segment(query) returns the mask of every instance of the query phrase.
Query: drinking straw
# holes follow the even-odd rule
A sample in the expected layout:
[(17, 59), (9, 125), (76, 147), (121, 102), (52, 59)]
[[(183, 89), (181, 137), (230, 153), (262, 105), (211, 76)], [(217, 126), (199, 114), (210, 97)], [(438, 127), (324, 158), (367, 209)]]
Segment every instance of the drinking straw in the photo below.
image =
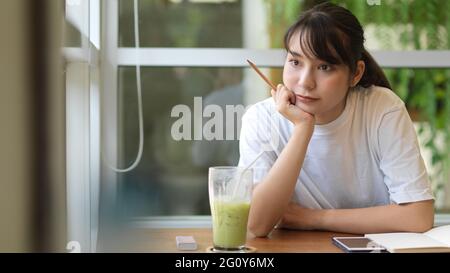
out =
[(241, 182), (243, 174), (261, 157), (265, 151), (263, 150), (255, 157), (253, 161), (244, 168), (240, 174), (239, 179), (235, 185), (235, 186), (232, 193), (232, 201), (236, 195), (236, 194)]

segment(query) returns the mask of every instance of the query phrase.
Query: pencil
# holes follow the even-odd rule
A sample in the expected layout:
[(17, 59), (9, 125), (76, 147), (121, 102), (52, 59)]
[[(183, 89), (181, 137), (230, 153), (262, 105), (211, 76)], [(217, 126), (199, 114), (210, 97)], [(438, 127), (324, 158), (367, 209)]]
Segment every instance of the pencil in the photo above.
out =
[(249, 60), (247, 58), (247, 61), (249, 64), (259, 75), (273, 90), (277, 90), (277, 88), (263, 73), (258, 69), (256, 65)]

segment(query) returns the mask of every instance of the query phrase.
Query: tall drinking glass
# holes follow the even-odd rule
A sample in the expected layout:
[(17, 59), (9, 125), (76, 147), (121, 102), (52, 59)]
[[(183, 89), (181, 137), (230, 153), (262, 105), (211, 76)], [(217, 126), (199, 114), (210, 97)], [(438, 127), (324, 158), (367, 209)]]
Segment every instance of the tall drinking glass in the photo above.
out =
[(215, 250), (220, 251), (241, 251), (246, 248), (247, 226), (253, 187), (253, 170), (239, 167), (210, 167), (208, 180), (209, 186), (209, 193), (210, 205), (213, 223), (213, 245)]

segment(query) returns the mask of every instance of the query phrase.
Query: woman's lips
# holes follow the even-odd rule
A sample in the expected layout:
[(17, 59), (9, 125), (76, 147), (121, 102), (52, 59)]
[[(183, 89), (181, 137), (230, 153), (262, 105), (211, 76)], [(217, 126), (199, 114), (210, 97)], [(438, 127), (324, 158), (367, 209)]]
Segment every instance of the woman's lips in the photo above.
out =
[(296, 94), (296, 99), (297, 99), (302, 102), (305, 103), (315, 102), (315, 101), (319, 100), (318, 98), (314, 98), (306, 96), (302, 96), (298, 94)]

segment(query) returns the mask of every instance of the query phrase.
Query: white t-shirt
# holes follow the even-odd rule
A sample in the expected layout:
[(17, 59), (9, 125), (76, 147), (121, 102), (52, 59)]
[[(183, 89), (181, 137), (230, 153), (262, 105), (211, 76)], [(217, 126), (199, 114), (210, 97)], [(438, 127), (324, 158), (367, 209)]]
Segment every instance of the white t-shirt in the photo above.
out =
[[(376, 86), (368, 88), (359, 87), (349, 92), (344, 112), (335, 120), (325, 125), (315, 125), (314, 130), (295, 189), (293, 200), (303, 207), (317, 209), (356, 208), (433, 199), (430, 184), (424, 163), (420, 153), (415, 130), (403, 102), (391, 90)], [(261, 182), (272, 166), (289, 140), (294, 125), (277, 111), (273, 99), (269, 98), (250, 107), (243, 117), (240, 138), (240, 166), (246, 166), (263, 150), (267, 151), (254, 165), (254, 183)]]

